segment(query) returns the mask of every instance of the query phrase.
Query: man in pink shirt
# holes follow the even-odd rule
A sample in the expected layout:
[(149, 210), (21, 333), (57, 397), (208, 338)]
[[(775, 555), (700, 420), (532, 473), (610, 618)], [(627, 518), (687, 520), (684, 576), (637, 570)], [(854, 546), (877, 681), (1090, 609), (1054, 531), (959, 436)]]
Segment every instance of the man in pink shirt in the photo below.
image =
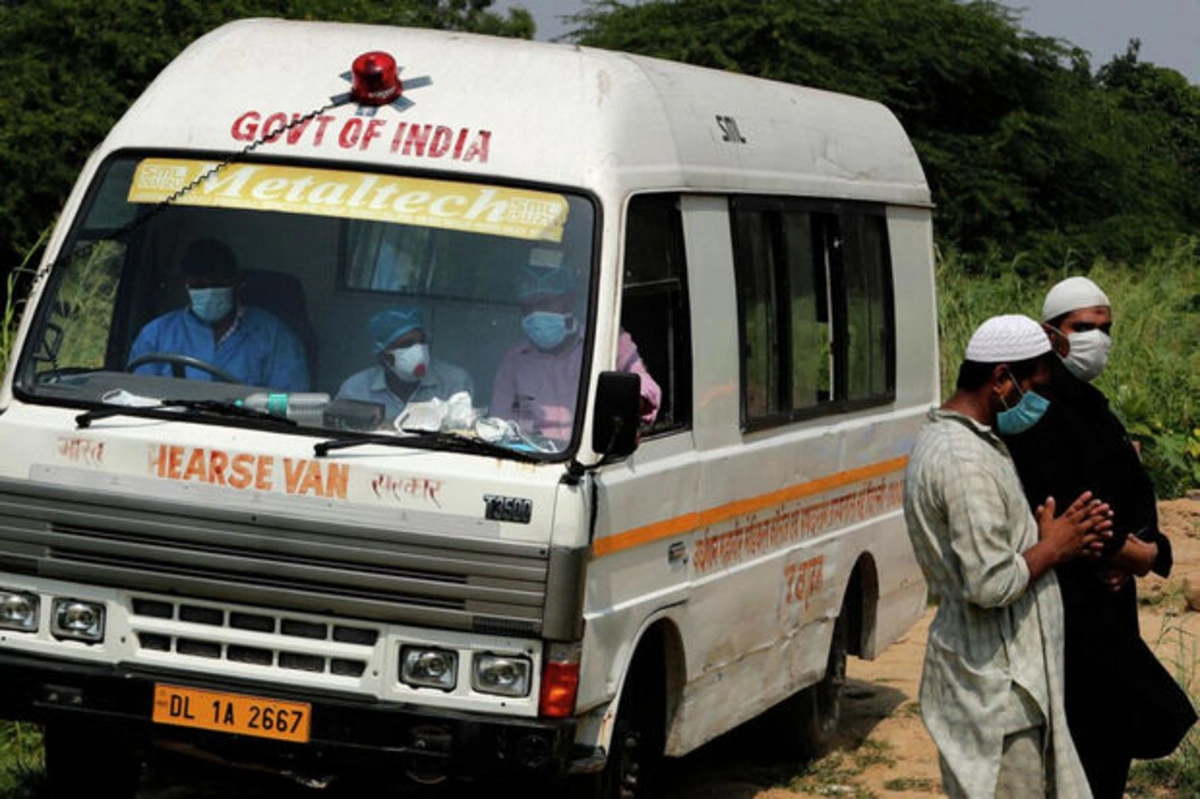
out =
[[(569, 269), (554, 261), (557, 252), (535, 250), (529, 266), (523, 272), (518, 297), (521, 307), (527, 340), (509, 350), (501, 361), (494, 381), (489, 411), (491, 415), (517, 421), (525, 432), (565, 442), (571, 437), (579, 391), (584, 339), (581, 326), (575, 317), (575, 284)], [(639, 375), (641, 382), (641, 422), (649, 425), (656, 418), (661, 398), (661, 389), (647, 371), (629, 334), (621, 330), (618, 345), (617, 369)]]

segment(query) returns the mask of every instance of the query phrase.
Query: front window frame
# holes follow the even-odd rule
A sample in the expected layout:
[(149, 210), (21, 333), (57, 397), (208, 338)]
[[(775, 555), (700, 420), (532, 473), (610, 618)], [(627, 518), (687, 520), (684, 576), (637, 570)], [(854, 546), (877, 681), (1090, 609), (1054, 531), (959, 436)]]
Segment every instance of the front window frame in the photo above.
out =
[[(510, 189), (557, 193), (582, 201), (591, 212), (587, 257), (579, 262), (589, 270), (586, 282), (581, 280), (579, 289), (588, 291), (582, 308), (584, 323), (580, 369), (571, 435), (563, 448), (555, 452), (520, 452), (520, 456), (540, 462), (562, 462), (574, 458), (583, 439), (583, 426), (588, 414), (588, 389), (592, 369), (604, 208), (596, 193), (585, 188), (473, 174), (310, 159), (250, 155), (229, 159), (229, 154), (175, 149), (130, 148), (113, 151), (98, 165), (58, 250), (47, 253), (39, 270), (46, 275), (25, 339), (15, 357), (12, 386), (14, 397), (25, 403), (91, 410), (105, 405), (97, 400), (46, 394), (34, 381), (38, 352), (53, 314), (71, 255), (81, 241), (101, 242), (128, 239), (130, 232), (151, 221), (166, 206), (165, 202), (139, 209), (123, 226), (108, 228), (86, 228), (86, 222), (114, 167), (122, 162), (135, 164), (146, 158), (202, 160), (225, 164), (260, 164), (268, 166), (299, 167), (462, 183)], [(274, 432), (325, 438), (352, 437), (359, 433), (313, 427), (281, 428), (246, 419), (189, 417), (186, 421), (238, 428), (265, 429)], [(107, 329), (110, 339), (105, 351), (106, 365), (120, 339), (131, 343), (130, 331), (124, 330), (114, 337), (114, 328), (119, 327), (130, 292), (119, 288)], [(342, 285), (343, 266), (339, 264), (334, 279), (340, 291), (357, 292)], [(118, 281), (126, 280), (130, 266), (121, 267)], [(88, 230), (104, 230), (93, 237)]]

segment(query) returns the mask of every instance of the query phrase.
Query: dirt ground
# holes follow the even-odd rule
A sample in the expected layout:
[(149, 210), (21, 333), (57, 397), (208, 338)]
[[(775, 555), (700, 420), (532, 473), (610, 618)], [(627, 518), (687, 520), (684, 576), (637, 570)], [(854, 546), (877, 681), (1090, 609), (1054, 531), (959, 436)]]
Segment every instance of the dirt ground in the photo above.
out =
[[(873, 662), (850, 659), (839, 744), (824, 760), (806, 766), (781, 762), (765, 754), (761, 734), (752, 728), (735, 730), (686, 757), (668, 762), (662, 799), (787, 799), (837, 796), (886, 799), (918, 799), (941, 795), (936, 751), (919, 718), (917, 702), (919, 678), (932, 608), (910, 631)], [(1139, 584), (1143, 635), (1173, 672), (1195, 675), (1200, 614), (1186, 609), (1185, 590), (1194, 587), (1200, 601), (1200, 497), (1160, 503), (1160, 526), (1173, 542), (1176, 566), (1169, 581), (1150, 575)], [(250, 774), (235, 775), (203, 768), (189, 774), (150, 772), (138, 799), (239, 799), (243, 797), (317, 797), (341, 792), (300, 791), (272, 779), (264, 781)], [(448, 796), (473, 795), (469, 791), (438, 794)], [(1192, 691), (1200, 689), (1199, 677)]]

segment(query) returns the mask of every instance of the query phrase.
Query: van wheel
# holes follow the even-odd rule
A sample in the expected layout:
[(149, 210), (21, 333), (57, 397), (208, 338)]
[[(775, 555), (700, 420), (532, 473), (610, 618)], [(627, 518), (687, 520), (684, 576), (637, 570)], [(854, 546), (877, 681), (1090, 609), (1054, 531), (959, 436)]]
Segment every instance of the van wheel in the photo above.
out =
[(133, 799), (137, 793), (142, 763), (134, 755), (128, 743), (110, 729), (73, 720), (58, 720), (45, 724), (43, 736), (46, 794), (51, 799), (69, 799), (94, 795), (100, 785), (105, 796), (120, 799)]
[(827, 753), (834, 743), (840, 719), (842, 700), (845, 686), (848, 643), (848, 631), (844, 613), (840, 614), (835, 624), (830, 646), (825, 675), (821, 681), (796, 696), (797, 754), (804, 760), (815, 759)]
[(597, 774), (575, 778), (571, 781), (569, 796), (573, 799), (641, 799), (655, 795), (653, 784), (662, 756), (664, 741), (664, 701), (662, 688), (655, 690), (649, 676), (654, 670), (639, 669), (631, 673), (620, 702), (604, 771)]
[(848, 644), (848, 629), (843, 612), (835, 623), (828, 656), (825, 675), (822, 680), (781, 702), (766, 713), (758, 734), (770, 748), (789, 761), (808, 762), (823, 756), (833, 747), (840, 719), (842, 698), (846, 680), (846, 667)]

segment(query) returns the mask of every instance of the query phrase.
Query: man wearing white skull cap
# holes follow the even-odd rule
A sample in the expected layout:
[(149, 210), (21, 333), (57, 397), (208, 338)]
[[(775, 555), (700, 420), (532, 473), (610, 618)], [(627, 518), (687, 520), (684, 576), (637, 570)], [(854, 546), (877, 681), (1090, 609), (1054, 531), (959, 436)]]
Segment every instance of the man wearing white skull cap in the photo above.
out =
[(1081, 380), (1090, 381), (1096, 378), (1106, 366), (1111, 343), (1112, 314), (1108, 297), (1095, 283), (1086, 277), (1077, 276), (1064, 279), (1050, 289), (1043, 304), (1042, 321), (1051, 337), (1056, 351), (1069, 371)]
[(1091, 383), (1107, 365), (1113, 318), (1109, 298), (1092, 280), (1076, 275), (1054, 285), (1045, 297), (1041, 319), (1055, 350), (1049, 384), (1041, 390), (1051, 402), (1043, 418), (1027, 430), (1003, 435), (1021, 479), (1029, 506), (1036, 507), (1047, 495), (1072, 496), (1088, 489), (1111, 506), (1113, 527), (1099, 559), (1062, 564), (1056, 568), (1065, 611), (1064, 646), (1067, 720), (1095, 798), (1118, 799), (1123, 796), (1132, 758), (1159, 758), (1172, 752), (1196, 719), (1191, 702), (1141, 638), (1138, 622), (1136, 588), (1132, 575), (1142, 576), (1152, 570), (1166, 578), (1172, 566), (1171, 544), (1159, 530), (1154, 489), (1120, 421), (1111, 411), (1104, 394)]
[(919, 433), (906, 472), (904, 512), (911, 541), (939, 610), (929, 631), (920, 691), (921, 716), (938, 748), (944, 790), (950, 797), (1017, 799), (1051, 796), (1068, 799), (1091, 796), (1064, 714), (1061, 650), (1062, 606), (1054, 566), (1094, 551), (1109, 528), (1108, 507), (1084, 492), (1057, 518), (1055, 498), (1045, 498), (1035, 517), (1026, 504), (1019, 479), (997, 430), (1028, 429), (1047, 409), (1037, 391), (1048, 381), (1052, 349), (1039, 324), (1026, 316), (1011, 315), (989, 318), (971, 336), (953, 396), (933, 412)]

